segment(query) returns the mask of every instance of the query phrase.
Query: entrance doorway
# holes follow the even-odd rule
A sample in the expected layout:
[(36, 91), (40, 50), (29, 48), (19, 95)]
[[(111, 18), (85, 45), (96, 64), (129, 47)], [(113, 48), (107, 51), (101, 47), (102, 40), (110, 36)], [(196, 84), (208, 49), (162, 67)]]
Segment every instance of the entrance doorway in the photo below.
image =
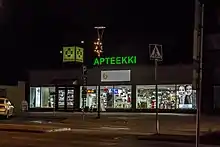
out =
[(74, 105), (75, 101), (74, 103), (75, 93), (75, 88), (73, 87), (57, 87), (57, 94), (58, 92), (57, 99), (57, 103), (56, 107), (57, 105), (56, 109), (59, 110), (69, 110), (73, 111), (74, 109)]

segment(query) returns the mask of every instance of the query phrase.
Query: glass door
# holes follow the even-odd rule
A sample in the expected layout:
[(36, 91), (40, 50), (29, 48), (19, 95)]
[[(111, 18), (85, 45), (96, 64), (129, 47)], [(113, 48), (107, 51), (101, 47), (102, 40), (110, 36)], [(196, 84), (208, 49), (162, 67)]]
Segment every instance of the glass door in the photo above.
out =
[(67, 88), (67, 95), (66, 104), (66, 108), (69, 109), (69, 110), (74, 108), (74, 88)]
[(66, 95), (65, 88), (58, 88), (58, 109), (65, 109), (65, 99)]

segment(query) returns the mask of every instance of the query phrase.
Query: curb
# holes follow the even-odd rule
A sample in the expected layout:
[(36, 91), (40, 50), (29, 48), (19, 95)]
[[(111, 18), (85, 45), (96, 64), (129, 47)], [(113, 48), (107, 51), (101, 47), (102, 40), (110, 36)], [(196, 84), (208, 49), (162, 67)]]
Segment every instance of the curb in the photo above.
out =
[(43, 130), (37, 130), (23, 129), (11, 129), (5, 128), (1, 128), (0, 131), (9, 132), (16, 132), (29, 133), (45, 133), (45, 131)]
[(152, 134), (154, 135), (142, 136), (137, 136), (137, 139), (140, 140), (144, 140), (159, 141), (175, 142), (184, 143), (195, 143), (195, 136), (193, 135), (174, 135), (162, 134), (156, 135), (158, 134)]
[[(169, 142), (186, 143), (195, 143), (196, 141), (196, 136), (194, 135), (176, 135), (162, 134), (156, 135), (158, 134), (151, 134), (153, 135), (149, 135), (137, 136), (137, 139), (140, 140), (157, 141)], [(213, 141), (213, 136), (212, 138), (204, 136), (200, 136), (200, 144), (211, 145), (220, 145), (220, 142), (219, 141), (215, 139)]]

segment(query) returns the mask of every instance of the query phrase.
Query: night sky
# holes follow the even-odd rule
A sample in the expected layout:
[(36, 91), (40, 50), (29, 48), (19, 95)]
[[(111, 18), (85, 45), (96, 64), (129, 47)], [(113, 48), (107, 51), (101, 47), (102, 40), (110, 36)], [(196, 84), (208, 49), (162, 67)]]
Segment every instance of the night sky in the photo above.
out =
[[(92, 60), (95, 56), (93, 42), (97, 39), (97, 34), (94, 27), (98, 25), (102, 25), (106, 26), (104, 37), (104, 52), (103, 56), (132, 55), (136, 55), (138, 64), (150, 64), (148, 50), (148, 44), (153, 43), (162, 44), (164, 52), (164, 60), (162, 64), (192, 63), (192, 54), (193, 24), (194, 12), (193, 0), (186, 0), (181, 2), (174, 0), (131, 1), (119, 0), (94, 0), (90, 1), (82, 0), (20, 0), (9, 1), (1, 8), (5, 15), (1, 15), (1, 50), (1, 65), (3, 73), (0, 74), (0, 83), (15, 81), (19, 79), (24, 79), (27, 77), (25, 73), (30, 69), (45, 69), (58, 68), (62, 66), (62, 62), (59, 51), (61, 50), (63, 45), (79, 45), (81, 40), (85, 41), (84, 47), (86, 52), (86, 64), (90, 65)], [(212, 15), (207, 7), (207, 14)], [(212, 24), (214, 20), (208, 17)], [(208, 26), (213, 28), (213, 25)]]

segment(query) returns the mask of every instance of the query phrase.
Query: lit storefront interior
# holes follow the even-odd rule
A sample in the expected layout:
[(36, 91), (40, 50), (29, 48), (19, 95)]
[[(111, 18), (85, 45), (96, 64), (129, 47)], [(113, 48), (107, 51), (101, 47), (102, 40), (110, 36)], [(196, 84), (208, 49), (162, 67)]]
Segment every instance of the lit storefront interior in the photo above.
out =
[(30, 90), (30, 103), (29, 101), (30, 108), (53, 108), (55, 103), (54, 104), (55, 96), (55, 87), (31, 87)]
[(74, 91), (75, 93), (74, 87), (67, 87), (69, 88), (63, 87), (58, 87), (58, 103), (57, 108), (58, 110), (62, 110), (66, 109), (66, 110), (70, 109), (70, 110), (74, 108)]
[(82, 97), (82, 85), (80, 88), (80, 108), (81, 108), (83, 107), (83, 101), (84, 103), (84, 106), (90, 109), (97, 108), (97, 101), (98, 89), (97, 91), (98, 87), (99, 86), (86, 86), (87, 90), (87, 98), (84, 98), (84, 102), (83, 100)]
[(30, 92), (29, 107), (32, 108), (52, 108), (57, 107), (58, 110), (67, 109), (73, 109), (74, 105), (74, 88), (70, 88), (66, 89), (65, 87), (57, 87), (57, 93), (55, 87), (30, 87)]
[[(141, 109), (155, 109), (156, 107), (155, 88), (157, 87), (154, 85), (136, 85), (136, 94), (132, 94), (132, 85), (113, 85), (111, 86), (100, 86), (100, 94), (101, 106), (102, 110), (109, 109), (132, 109), (132, 100), (136, 100), (136, 109), (140, 110)], [(56, 107), (56, 110), (73, 109), (75, 101), (74, 92), (75, 94), (75, 89), (72, 87), (65, 88), (67, 87), (30, 87), (30, 97), (29, 102), (30, 108), (52, 108)], [(158, 109), (196, 109), (196, 91), (192, 89), (192, 84), (178, 84), (176, 85), (158, 85)], [(90, 109), (96, 109), (98, 100), (98, 86), (87, 86), (87, 97), (83, 102), (82, 95), (82, 86), (80, 86), (79, 105), (78, 107), (82, 108), (84, 101), (84, 106)], [(136, 96), (136, 98), (132, 99), (132, 96)]]
[[(196, 91), (194, 90), (192, 90), (192, 85), (188, 84), (184, 85), (158, 85), (158, 108), (161, 109), (196, 109)], [(153, 85), (137, 85), (136, 88), (136, 108), (139, 109), (154, 109), (156, 108), (155, 87), (157, 86)]]
[[(131, 85), (117, 85), (113, 86), (100, 86), (100, 92), (101, 108), (103, 109), (107, 108), (126, 109), (130, 109), (131, 107)], [(97, 108), (97, 98), (98, 86), (87, 86), (87, 97), (84, 101), (85, 102), (85, 106), (91, 108)], [(80, 96), (80, 107), (82, 107), (83, 102), (82, 96)], [(81, 86), (81, 90), (82, 92), (82, 86)], [(81, 91), (80, 93), (80, 94), (82, 93)]]

